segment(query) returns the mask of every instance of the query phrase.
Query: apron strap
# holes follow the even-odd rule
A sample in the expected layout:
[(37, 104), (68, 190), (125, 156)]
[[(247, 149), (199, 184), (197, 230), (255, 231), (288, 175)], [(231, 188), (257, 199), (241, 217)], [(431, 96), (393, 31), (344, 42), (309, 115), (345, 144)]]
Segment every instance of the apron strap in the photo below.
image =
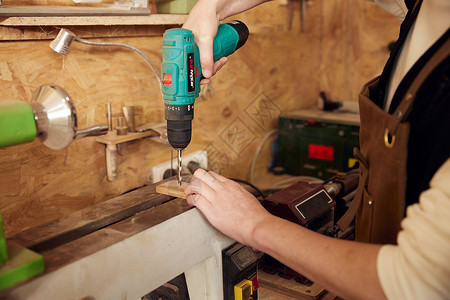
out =
[(354, 155), (356, 159), (360, 162), (360, 179), (357, 188), (355, 196), (347, 211), (345, 213), (336, 224), (340, 231), (344, 231), (350, 224), (354, 218), (356, 214), (357, 210), (360, 205), (362, 199), (364, 188), (367, 183), (369, 171), (368, 166), (364, 158), (360, 152), (358, 148), (354, 148)]
[(398, 126), (400, 123), (405, 121), (412, 109), (413, 103), (417, 93), (422, 84), (436, 67), (449, 56), (450, 50), (450, 39), (447, 39), (444, 43), (436, 52), (420, 71), (414, 80), (394, 113), (394, 118), (392, 118), (388, 125), (387, 131), (394, 137)]

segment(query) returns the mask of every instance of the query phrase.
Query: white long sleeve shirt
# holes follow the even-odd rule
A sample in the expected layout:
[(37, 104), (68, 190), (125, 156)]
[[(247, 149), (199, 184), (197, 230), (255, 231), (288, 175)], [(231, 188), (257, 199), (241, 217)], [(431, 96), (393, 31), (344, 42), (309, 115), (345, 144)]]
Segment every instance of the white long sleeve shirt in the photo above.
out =
[[(406, 218), (401, 222), (402, 229), (397, 236), (397, 245), (386, 245), (381, 248), (377, 258), (377, 270), (379, 279), (384, 292), (388, 299), (434, 299), (450, 299), (450, 159), (448, 159), (435, 174), (430, 183), (430, 188), (421, 194), (418, 203), (408, 207)], [(450, 26), (450, 0), (424, 0), (415, 23), (410, 32), (395, 64), (391, 78), (386, 101), (388, 107), (395, 91), (403, 77), (419, 58)], [(401, 0), (376, 0), (383, 8), (399, 17), (404, 17), (406, 6), (402, 6)]]
[(421, 194), (419, 202), (408, 207), (406, 217), (401, 224), (402, 228), (397, 238), (397, 245), (386, 245), (381, 248), (377, 258), (377, 266), (378, 276), (384, 292), (388, 299), (422, 299), (429, 300), (450, 299), (450, 158), (441, 167), (430, 182), (430, 188)]

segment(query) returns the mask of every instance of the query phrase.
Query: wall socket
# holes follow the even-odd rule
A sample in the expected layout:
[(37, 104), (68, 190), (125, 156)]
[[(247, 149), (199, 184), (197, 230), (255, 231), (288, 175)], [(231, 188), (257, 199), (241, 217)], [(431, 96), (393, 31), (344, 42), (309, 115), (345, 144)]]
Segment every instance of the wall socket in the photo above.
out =
[[(183, 174), (189, 172), (187, 165), (191, 162), (197, 162), (201, 168), (206, 169), (208, 168), (207, 151), (199, 150), (194, 152), (186, 154), (183, 151), (182, 158)], [(149, 182), (155, 183), (163, 180), (163, 176), (165, 172), (171, 168), (171, 164), (170, 160), (157, 165), (152, 167), (148, 177)], [(174, 153), (173, 168), (177, 171), (177, 162), (176, 151)]]

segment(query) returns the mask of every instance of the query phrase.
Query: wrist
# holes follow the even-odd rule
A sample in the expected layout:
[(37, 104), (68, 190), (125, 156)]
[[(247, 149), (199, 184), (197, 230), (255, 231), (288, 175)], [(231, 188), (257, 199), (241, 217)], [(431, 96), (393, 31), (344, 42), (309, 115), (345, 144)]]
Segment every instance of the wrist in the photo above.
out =
[(268, 243), (268, 238), (272, 234), (271, 229), (273, 229), (279, 218), (268, 213), (267, 212), (267, 216), (262, 219), (255, 225), (252, 231), (250, 236), (250, 240), (248, 244), (249, 245), (263, 252), (267, 252), (268, 248), (267, 241)]
[(211, 5), (211, 3), (214, 8), (217, 19), (218, 23), (229, 16), (227, 11), (230, 5), (226, 0), (207, 0), (210, 6)]

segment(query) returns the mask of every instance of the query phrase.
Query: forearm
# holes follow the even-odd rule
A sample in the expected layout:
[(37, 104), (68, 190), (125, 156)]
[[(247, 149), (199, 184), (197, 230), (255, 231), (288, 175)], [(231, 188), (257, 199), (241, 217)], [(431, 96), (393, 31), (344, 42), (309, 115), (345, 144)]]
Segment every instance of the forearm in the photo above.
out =
[(191, 184), (185, 188), (188, 204), (197, 206), (204, 214), (214, 227), (218, 228), (223, 233), (239, 242), (253, 247), (268, 254), (332, 292), (347, 299), (385, 299), (377, 274), (377, 257), (381, 246), (341, 240), (324, 236), (282, 219), (269, 214), (254, 197), (240, 185), (218, 174), (200, 169), (195, 172)]
[(202, 15), (206, 16), (212, 13), (216, 16), (218, 22), (226, 18), (245, 11), (270, 0), (199, 0), (190, 13), (190, 15)]
[[(213, 0), (211, 2), (215, 2), (216, 11), (219, 21), (220, 21), (226, 18), (245, 11), (250, 9), (262, 3), (270, 1), (271, 0)], [(211, 1), (212, 0), (200, 0), (201, 1)]]
[(345, 241), (324, 236), (282, 219), (274, 217), (258, 226), (253, 233), (252, 246), (272, 256), (288, 266), (334, 293), (347, 299), (385, 299), (377, 274), (376, 261), (380, 245), (376, 245)]

